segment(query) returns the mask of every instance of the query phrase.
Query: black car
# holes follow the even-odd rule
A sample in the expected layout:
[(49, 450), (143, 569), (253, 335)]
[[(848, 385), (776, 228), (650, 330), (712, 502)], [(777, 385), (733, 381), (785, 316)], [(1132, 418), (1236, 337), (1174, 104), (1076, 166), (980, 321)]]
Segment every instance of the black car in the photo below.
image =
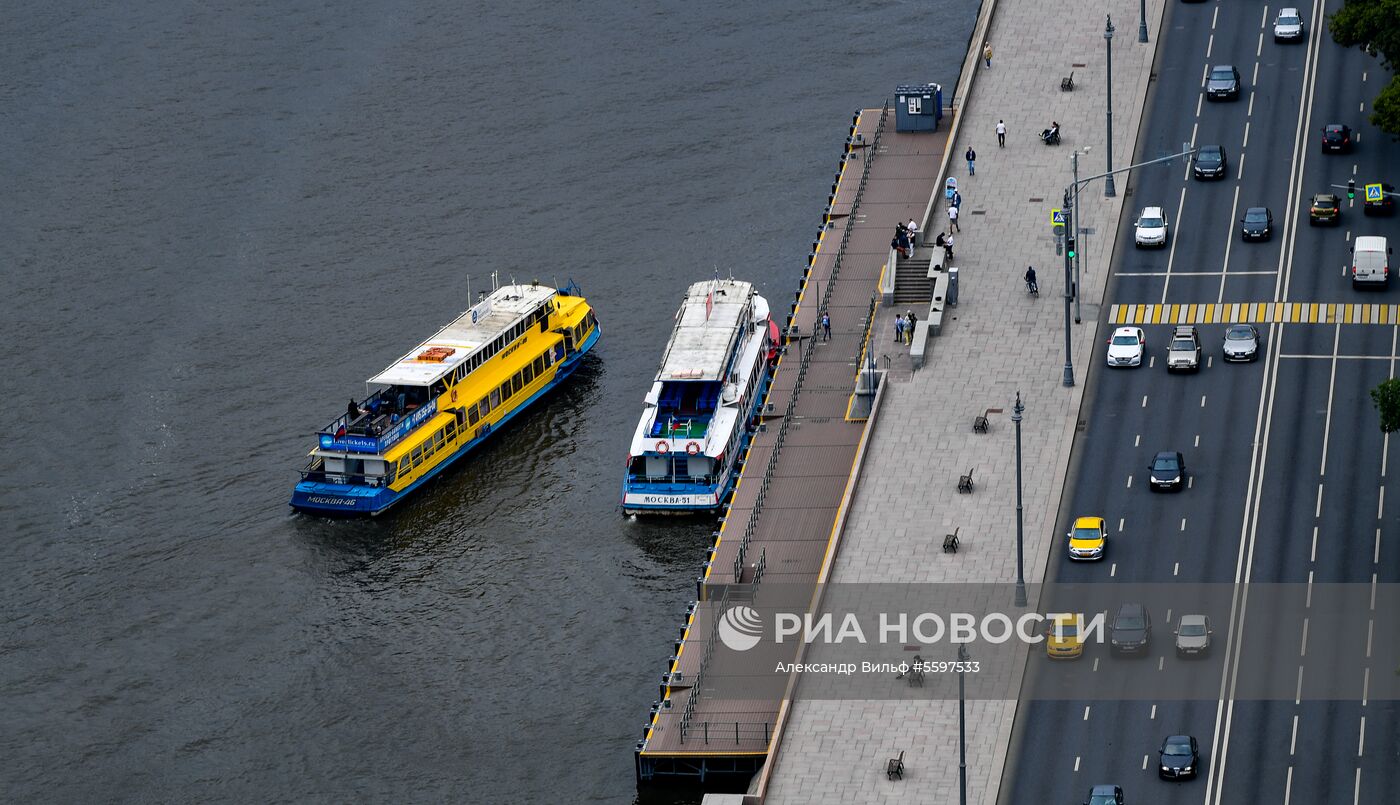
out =
[(1206, 145), (1199, 148), (1193, 164), (1193, 176), (1197, 179), (1224, 179), (1227, 172), (1227, 158), (1223, 146), (1217, 145)]
[(1084, 805), (1124, 805), (1123, 789), (1117, 785), (1096, 785), (1091, 788), (1088, 798), (1084, 801)]
[(1124, 603), (1120, 608), (1111, 625), (1110, 634), (1110, 646), (1115, 653), (1146, 653), (1150, 643), (1151, 633), (1151, 621), (1147, 610), (1142, 604)]
[(1197, 740), (1191, 735), (1173, 735), (1164, 739), (1160, 752), (1159, 777), (1166, 779), (1194, 779), (1198, 772), (1199, 758)]
[(1239, 71), (1233, 65), (1218, 65), (1211, 68), (1207, 78), (1205, 88), (1207, 100), (1234, 100), (1239, 98), (1241, 87)]
[(1271, 238), (1272, 230), (1272, 217), (1271, 210), (1266, 207), (1252, 207), (1247, 209), (1244, 216), (1241, 220), (1241, 232), (1243, 240), (1267, 240)]
[(1363, 208), (1363, 214), (1368, 216), (1393, 214), (1395, 202), (1394, 201), (1395, 187), (1389, 183), (1381, 183), (1382, 197), (1377, 201), (1372, 201), (1367, 193)]
[(1322, 130), (1321, 149), (1322, 153), (1348, 153), (1353, 149), (1352, 132), (1348, 126), (1341, 124), (1329, 124)]
[(1184, 486), (1186, 473), (1183, 456), (1180, 452), (1164, 451), (1156, 454), (1152, 463), (1149, 467), (1150, 473), (1150, 488), (1154, 491), (1159, 489), (1180, 490)]

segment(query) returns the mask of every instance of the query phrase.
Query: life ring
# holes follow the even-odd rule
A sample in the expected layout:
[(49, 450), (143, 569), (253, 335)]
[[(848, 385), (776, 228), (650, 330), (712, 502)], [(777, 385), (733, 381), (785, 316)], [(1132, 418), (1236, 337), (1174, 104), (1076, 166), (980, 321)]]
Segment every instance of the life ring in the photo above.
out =
[(451, 402), (456, 403), (458, 399), (458, 391), (455, 389), (453, 389), (451, 395)]
[(697, 442), (691, 441), (686, 445), (686, 452), (690, 455), (694, 456), (700, 454), (700, 447)]
[(656, 452), (663, 455), (670, 451), (668, 441), (662, 440), (656, 443)]

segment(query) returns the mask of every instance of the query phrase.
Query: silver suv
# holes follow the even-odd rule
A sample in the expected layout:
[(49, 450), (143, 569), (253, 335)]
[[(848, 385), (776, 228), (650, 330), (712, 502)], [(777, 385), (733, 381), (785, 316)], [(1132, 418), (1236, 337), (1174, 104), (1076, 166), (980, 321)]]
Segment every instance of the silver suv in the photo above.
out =
[(1201, 347), (1196, 327), (1189, 325), (1182, 325), (1174, 328), (1173, 337), (1169, 343), (1167, 359), (1167, 368), (1169, 372), (1176, 371), (1196, 371), (1200, 369), (1201, 353)]

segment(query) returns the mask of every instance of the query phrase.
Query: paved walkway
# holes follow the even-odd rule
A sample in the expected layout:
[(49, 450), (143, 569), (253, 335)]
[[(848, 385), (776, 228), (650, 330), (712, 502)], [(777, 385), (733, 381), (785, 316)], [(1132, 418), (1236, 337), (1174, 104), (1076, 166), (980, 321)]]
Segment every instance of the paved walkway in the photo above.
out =
[[(1150, 44), (1137, 43), (1138, 0), (1066, 0), (1052, 12), (1027, 0), (998, 0), (988, 37), (994, 49), (992, 69), (978, 68), (948, 165), (964, 196), (955, 263), (961, 270), (960, 305), (951, 311), (923, 369), (885, 391), (834, 571), (833, 582), (1003, 582), (1015, 579), (1015, 494), (1014, 431), (1008, 416), (1018, 389), (1027, 407), (1023, 424), (1027, 582), (1041, 579), (1066, 477), (1088, 362), (1099, 357), (1097, 332), (1114, 238), (1128, 181), (1118, 177), (1118, 198), (1104, 200), (1100, 183), (1082, 192), (1079, 226), (1094, 226), (1099, 235), (1079, 241), (1085, 268), (1082, 324), (1074, 329), (1074, 363), (1079, 386), (1063, 388), (1063, 268), (1054, 251), (1047, 218), (1069, 181), (1071, 148), (1093, 147), (1081, 160), (1081, 176), (1102, 172), (1106, 148), (1103, 79), (1105, 72), (1104, 13), (1117, 17), (1114, 41), (1115, 165), (1129, 164), (1142, 114), (1165, 0), (1147, 0)], [(766, 803), (861, 802), (957, 802), (957, 701), (803, 701), (800, 686), (766, 792)], [(1008, 748), (1015, 700), (968, 702), (969, 802), (994, 803)], [(903, 748), (908, 771), (902, 781), (887, 781), (883, 764)], [(1065, 144), (1047, 148), (1037, 137), (1053, 117), (1061, 123)], [(1037, 265), (1041, 296), (1028, 299), (1020, 277), (1028, 263)], [(941, 536), (960, 526), (964, 549), (955, 555), (941, 553)], [(973, 434), (972, 419), (990, 406), (1007, 412), (992, 415), (989, 434)], [(958, 476), (975, 465), (977, 488), (971, 496), (956, 494)], [(876, 332), (888, 347), (895, 311), (887, 310)], [(977, 152), (976, 175), (970, 177), (961, 156), (970, 143)], [(995, 126), (999, 118), (1008, 125), (1006, 148), (997, 148)], [(1076, 89), (1062, 94), (1058, 83), (1073, 69)], [(946, 213), (940, 201), (929, 221), (947, 227)]]

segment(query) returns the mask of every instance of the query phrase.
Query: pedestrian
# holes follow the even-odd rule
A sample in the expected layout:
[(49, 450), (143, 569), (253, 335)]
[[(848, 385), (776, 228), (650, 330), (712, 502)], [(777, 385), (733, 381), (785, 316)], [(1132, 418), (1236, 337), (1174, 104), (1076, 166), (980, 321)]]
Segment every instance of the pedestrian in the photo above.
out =
[(902, 343), (904, 339), (905, 321), (902, 314), (898, 314), (895, 323), (895, 343)]
[(823, 341), (829, 341), (831, 336), (831, 329), (830, 318), (828, 314), (824, 312), (821, 318), (821, 324), (823, 331)]
[(969, 171), (969, 175), (975, 175), (975, 166), (976, 152), (970, 145), (964, 155)]
[(952, 206), (960, 208), (962, 199), (959, 191), (955, 191), (953, 197), (951, 201)]
[(917, 246), (917, 238), (919, 231), (919, 227), (915, 220), (911, 218), (906, 227), (909, 235), (911, 246)]
[(949, 206), (947, 212), (949, 220), (949, 233), (950, 235), (955, 231), (960, 232), (960, 227), (958, 223), (959, 209), (957, 206)]
[(992, 61), (993, 49), (989, 42), (984, 43), (983, 56), (987, 68), (992, 67)]
[(912, 344), (915, 326), (917, 322), (917, 318), (911, 309), (907, 314), (906, 319), (906, 323), (907, 343)]
[(1003, 120), (999, 120), (996, 126), (996, 131), (999, 147), (1004, 147), (1005, 139), (1006, 127)]

